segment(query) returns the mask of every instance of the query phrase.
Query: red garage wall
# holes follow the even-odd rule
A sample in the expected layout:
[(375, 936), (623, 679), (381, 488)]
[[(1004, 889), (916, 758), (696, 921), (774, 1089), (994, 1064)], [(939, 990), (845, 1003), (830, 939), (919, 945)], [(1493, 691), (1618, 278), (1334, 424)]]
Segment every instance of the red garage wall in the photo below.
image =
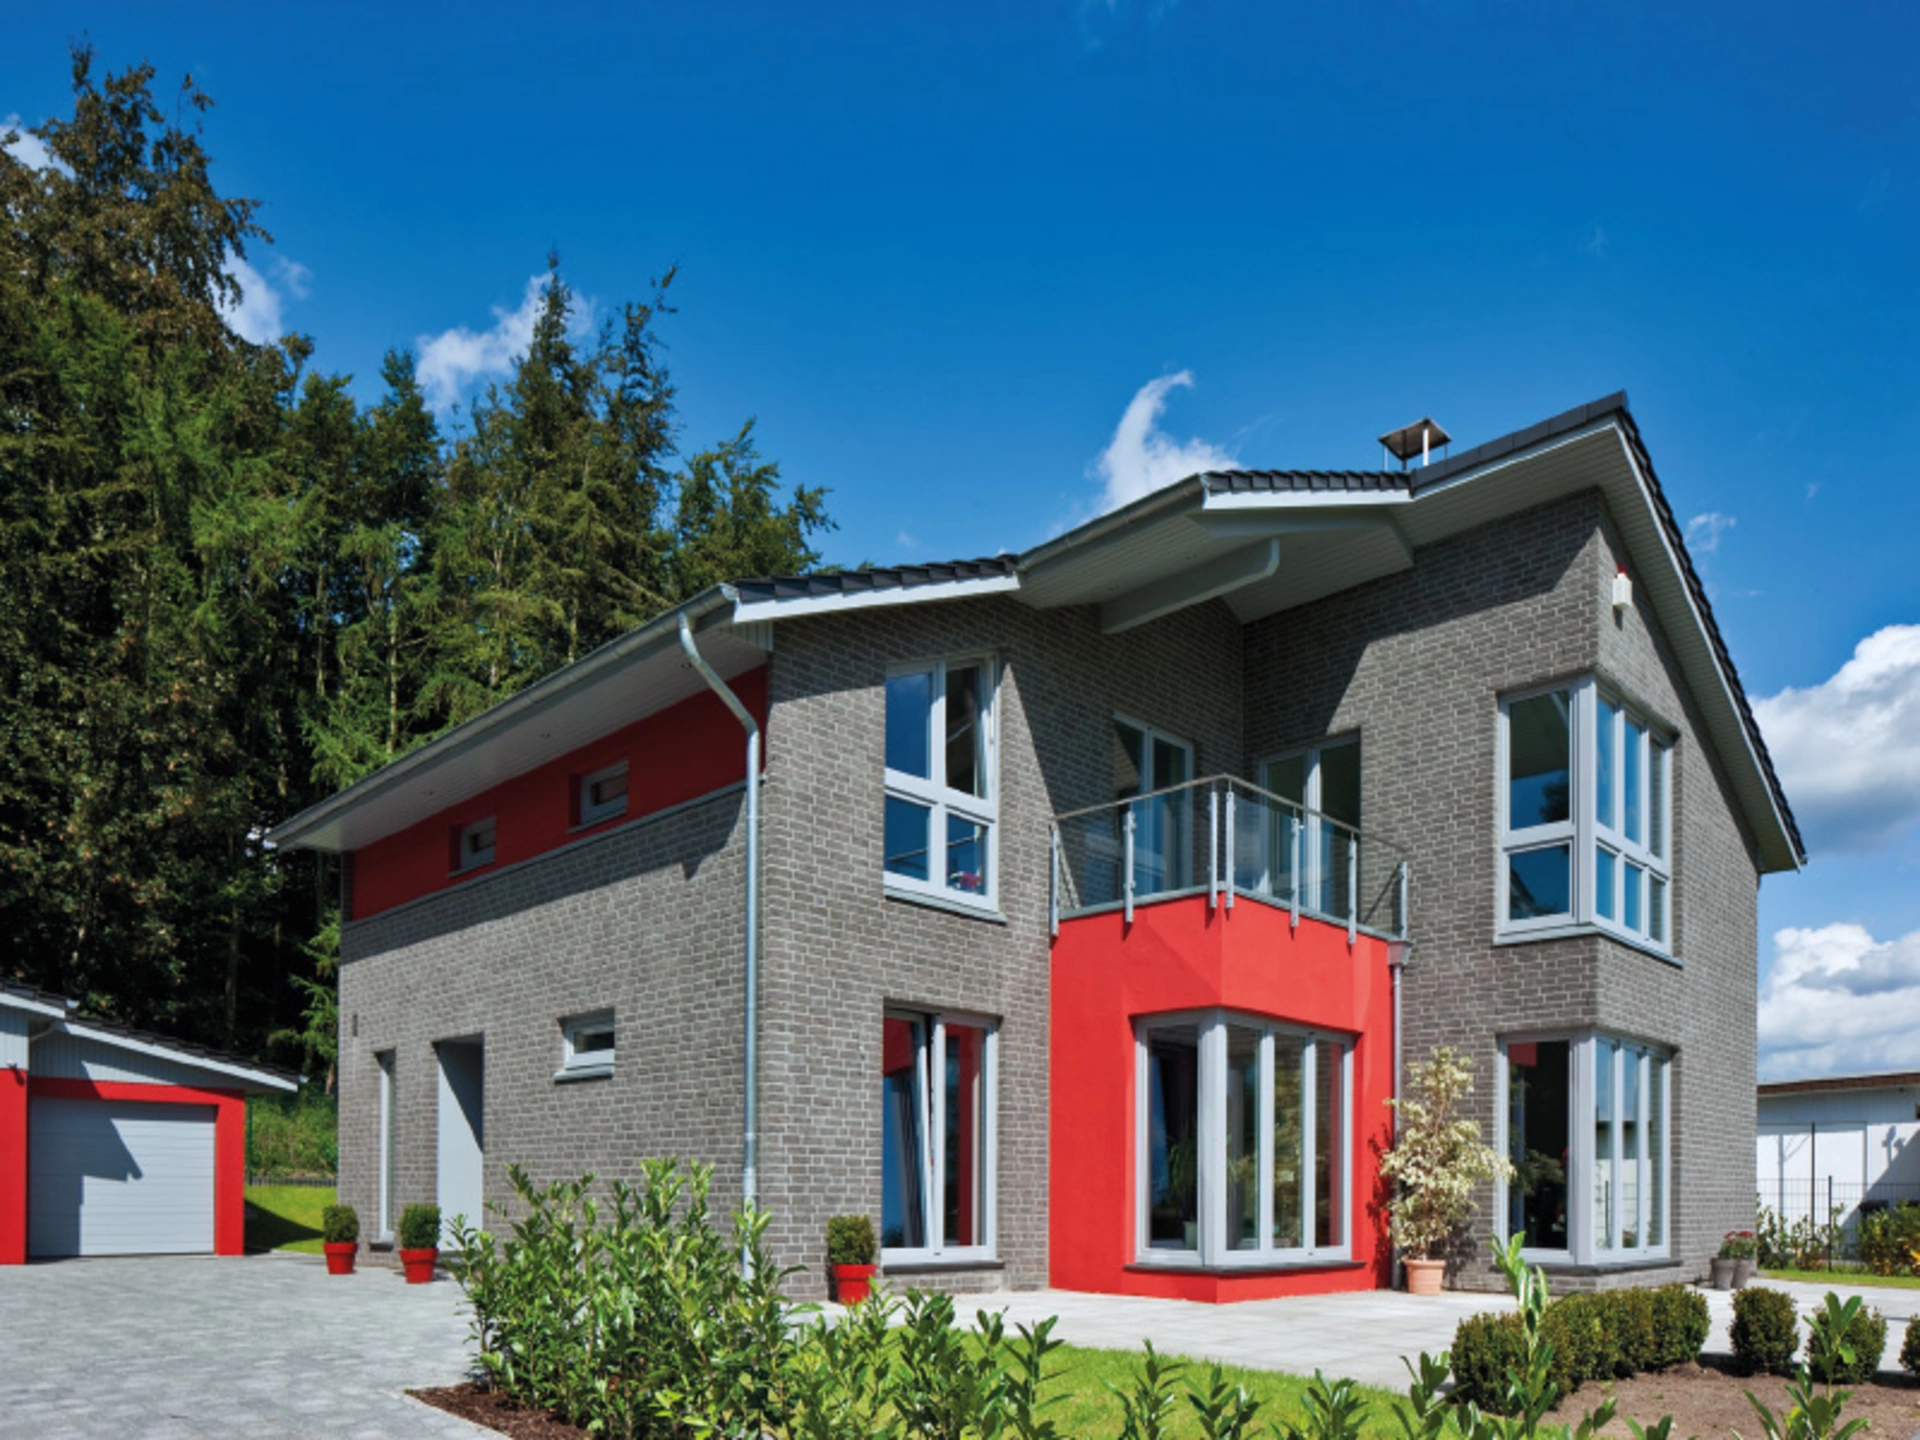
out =
[[(1302, 917), (1295, 931), (1286, 912), (1241, 897), (1234, 909), (1210, 911), (1205, 896), (1138, 906), (1130, 927), (1118, 911), (1063, 921), (1052, 951), (1050, 1062), (1050, 1281), (1061, 1289), (1220, 1301), (1379, 1288), (1390, 1284), (1390, 1251), (1377, 1199), (1379, 1150), (1389, 1141), (1392, 1076), (1392, 1005), (1387, 943), (1362, 934), (1350, 949), (1345, 929)], [(1354, 1263), (1226, 1273), (1135, 1264), (1135, 1018), (1144, 1014), (1215, 1007), (1354, 1034), (1354, 1166), (1349, 1223)]]
[[(744, 731), (717, 696), (706, 691), (491, 788), (406, 829), (362, 847), (352, 855), (352, 919), (363, 919), (402, 903), (547, 852), (571, 842), (697, 798), (744, 779)], [(623, 759), (630, 765), (627, 812), (590, 827), (575, 826), (578, 779)], [(492, 864), (450, 874), (458, 829), (490, 815), (496, 820), (495, 858)], [(764, 728), (767, 712), (767, 669), (763, 666), (727, 682)]]
[(22, 1068), (10, 1067), (0, 1068), (0, 1265), (23, 1264), (26, 1258), (28, 1179), (28, 1076)]

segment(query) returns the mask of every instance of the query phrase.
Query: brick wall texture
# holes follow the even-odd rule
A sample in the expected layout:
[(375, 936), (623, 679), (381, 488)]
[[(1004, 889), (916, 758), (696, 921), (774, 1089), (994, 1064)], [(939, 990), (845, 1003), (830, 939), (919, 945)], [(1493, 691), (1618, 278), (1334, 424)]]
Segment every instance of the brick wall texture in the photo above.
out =
[[(1194, 742), (1197, 772), (1255, 775), (1261, 758), (1338, 733), (1360, 735), (1364, 825), (1403, 846), (1411, 862), (1414, 953), (1404, 984), (1406, 1056), (1445, 1042), (1465, 1048), (1479, 1067), (1478, 1116), (1492, 1136), (1500, 1038), (1515, 1033), (1600, 1028), (1674, 1051), (1673, 1264), (1635, 1281), (1699, 1273), (1723, 1231), (1751, 1222), (1756, 870), (1752, 850), (1660, 632), (1639, 609), (1616, 617), (1608, 600), (1618, 541), (1596, 491), (1566, 499), (1420, 550), (1413, 569), (1245, 626), (1216, 601), (1113, 637), (1089, 610), (1036, 611), (1004, 596), (792, 619), (775, 625), (764, 805), (759, 1199), (775, 1213), (770, 1239), (805, 1295), (822, 1294), (826, 1217), (881, 1208), (881, 1014), (889, 1007), (989, 1016), (999, 1023), (997, 1264), (914, 1279), (963, 1289), (1046, 1284), (1049, 816), (1113, 798), (1113, 718), (1118, 712)], [(346, 927), (342, 966), (341, 1191), (371, 1225), (377, 1164), (377, 1053), (397, 1053), (399, 1202), (434, 1196), (435, 1041), (480, 1036), (485, 1046), (486, 1192), (501, 1198), (509, 1159), (543, 1179), (583, 1172), (630, 1174), (640, 1156), (673, 1153), (712, 1161), (720, 1203), (738, 1200), (742, 1105), (742, 797), (736, 790)], [(1497, 702), (1502, 693), (1593, 672), (1675, 732), (1675, 964), (1595, 935), (1496, 946)], [(882, 890), (884, 680), (890, 665), (985, 651), (999, 658), (1000, 917), (973, 917), (889, 897)], [(562, 1018), (611, 1006), (619, 1018), (618, 1059), (612, 1079), (556, 1084)], [(1473, 1242), (1482, 1253), (1494, 1206), (1487, 1193)], [(1486, 1266), (1468, 1261), (1458, 1280), (1487, 1284)], [(1568, 1276), (1567, 1284), (1615, 1284), (1619, 1276)]]

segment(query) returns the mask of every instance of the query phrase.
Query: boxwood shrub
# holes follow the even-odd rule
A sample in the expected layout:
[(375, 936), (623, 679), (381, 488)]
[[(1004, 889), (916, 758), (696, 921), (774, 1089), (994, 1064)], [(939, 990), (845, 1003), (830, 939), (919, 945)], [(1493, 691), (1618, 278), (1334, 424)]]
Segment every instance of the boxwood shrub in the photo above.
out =
[[(1542, 1334), (1553, 1350), (1549, 1373), (1558, 1394), (1565, 1397), (1589, 1381), (1604, 1381), (1690, 1362), (1696, 1358), (1711, 1326), (1706, 1299), (1682, 1284), (1567, 1295), (1552, 1302), (1542, 1319)], [(1496, 1413), (1504, 1403), (1508, 1370), (1522, 1357), (1519, 1320), (1511, 1315), (1480, 1315), (1461, 1321), (1453, 1341), (1452, 1361), (1458, 1396)]]
[(1707, 1299), (1688, 1285), (1674, 1283), (1651, 1291), (1656, 1352), (1652, 1368), (1662, 1369), (1696, 1360), (1711, 1328), (1711, 1317)]
[(864, 1266), (874, 1264), (877, 1243), (870, 1217), (863, 1215), (842, 1215), (830, 1217), (827, 1227), (827, 1241), (828, 1261), (830, 1265)]
[(1491, 1313), (1466, 1317), (1458, 1324), (1450, 1353), (1456, 1400), (1475, 1403), (1484, 1411), (1499, 1414), (1505, 1404), (1508, 1372), (1523, 1365), (1523, 1332), (1518, 1315)]
[(399, 1248), (420, 1250), (438, 1247), (441, 1233), (441, 1213), (439, 1205), (416, 1203), (407, 1205), (402, 1213), (398, 1229)]
[(1920, 1315), (1908, 1320), (1899, 1357), (1901, 1367), (1916, 1377), (1920, 1377)]
[(1750, 1287), (1736, 1293), (1731, 1339), (1735, 1368), (1743, 1374), (1789, 1372), (1798, 1344), (1798, 1322), (1792, 1298), (1784, 1292), (1760, 1287)]
[(330, 1204), (322, 1208), (322, 1225), (324, 1242), (333, 1244), (356, 1243), (359, 1238), (359, 1223), (356, 1210), (352, 1206), (343, 1204)]

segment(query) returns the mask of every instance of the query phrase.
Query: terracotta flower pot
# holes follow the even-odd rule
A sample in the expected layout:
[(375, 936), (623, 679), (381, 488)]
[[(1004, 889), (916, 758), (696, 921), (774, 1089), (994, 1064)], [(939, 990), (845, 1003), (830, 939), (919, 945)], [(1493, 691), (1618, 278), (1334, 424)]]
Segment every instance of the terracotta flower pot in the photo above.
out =
[(871, 1279), (877, 1269), (876, 1265), (844, 1265), (836, 1264), (831, 1267), (836, 1299), (842, 1304), (849, 1305), (858, 1303), (868, 1298), (871, 1292)]
[(1441, 1293), (1446, 1261), (1408, 1258), (1403, 1261), (1406, 1273), (1406, 1290), (1410, 1295), (1433, 1296)]
[(327, 1272), (331, 1275), (348, 1275), (354, 1272), (357, 1242), (323, 1242), (323, 1249), (326, 1259)]
[(1710, 1287), (1717, 1290), (1726, 1290), (1734, 1288), (1736, 1269), (1736, 1261), (1731, 1258), (1715, 1257), (1710, 1261)]
[(413, 1284), (430, 1283), (435, 1277), (435, 1267), (438, 1253), (437, 1248), (411, 1249), (402, 1248), (398, 1252), (404, 1268), (406, 1283)]

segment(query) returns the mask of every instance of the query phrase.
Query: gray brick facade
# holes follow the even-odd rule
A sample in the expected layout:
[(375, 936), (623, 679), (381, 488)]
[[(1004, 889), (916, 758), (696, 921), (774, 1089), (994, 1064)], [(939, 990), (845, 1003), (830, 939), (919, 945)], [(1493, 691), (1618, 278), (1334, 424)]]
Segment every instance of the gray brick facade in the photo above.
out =
[[(1722, 1231), (1750, 1221), (1756, 863), (1661, 636), (1638, 609), (1616, 619), (1607, 597), (1617, 545), (1602, 500), (1591, 491), (1422, 549), (1413, 569), (1246, 626), (1215, 601), (1113, 637), (1085, 610), (1038, 611), (1005, 597), (857, 610), (774, 624), (764, 807), (760, 1193), (780, 1260), (803, 1266), (795, 1292), (822, 1294), (826, 1217), (880, 1208), (881, 1012), (891, 1006), (989, 1016), (999, 1023), (998, 1264), (915, 1279), (971, 1289), (1047, 1283), (1048, 818), (1113, 798), (1113, 715), (1123, 713), (1195, 742), (1197, 772), (1254, 775), (1263, 756), (1339, 733), (1361, 735), (1364, 823), (1410, 853), (1415, 954), (1405, 981), (1406, 1054), (1456, 1043), (1480, 1064), (1479, 1118), (1492, 1130), (1498, 1041), (1512, 1032), (1600, 1027), (1674, 1051), (1674, 1274), (1697, 1273)], [(674, 1152), (714, 1162), (721, 1206), (738, 1198), (741, 1118), (741, 803), (736, 790), (347, 926), (342, 946), (341, 1189), (371, 1228), (377, 1163), (377, 1053), (397, 1053), (399, 1202), (433, 1198), (436, 1040), (480, 1035), (486, 1054), (486, 1193), (499, 1199), (509, 1159), (544, 1179), (590, 1170), (629, 1174), (640, 1156)], [(1502, 692), (1595, 671), (1675, 729), (1675, 964), (1595, 935), (1496, 946), (1496, 713)], [(999, 660), (1000, 917), (966, 916), (885, 895), (882, 884), (884, 682), (889, 665), (985, 651)], [(611, 1006), (619, 1014), (619, 1056), (612, 1079), (556, 1084), (562, 1018)]]

